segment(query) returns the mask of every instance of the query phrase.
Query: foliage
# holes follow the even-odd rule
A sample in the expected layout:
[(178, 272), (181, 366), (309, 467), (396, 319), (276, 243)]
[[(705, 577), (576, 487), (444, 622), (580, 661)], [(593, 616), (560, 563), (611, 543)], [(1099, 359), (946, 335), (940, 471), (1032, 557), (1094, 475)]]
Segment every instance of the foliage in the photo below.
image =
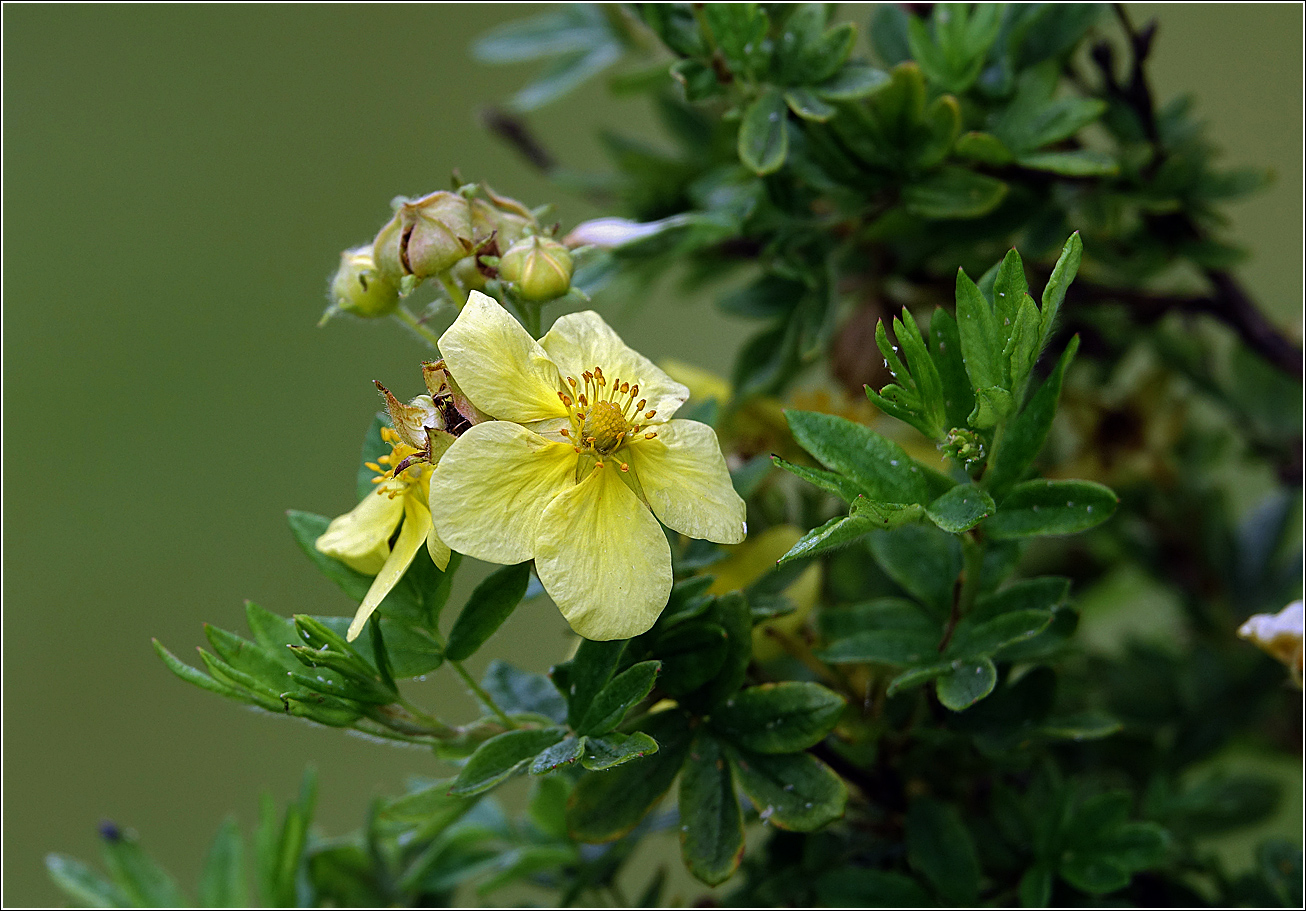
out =
[[(1268, 323), (1228, 270), (1242, 253), (1218, 238), (1222, 204), (1260, 186), (1262, 174), (1221, 169), (1187, 102), (1155, 103), (1144, 68), (1155, 33), (1102, 6), (1068, 4), (879, 6), (865, 31), (819, 4), (571, 5), (503, 26), (475, 45), (484, 63), (541, 60), (546, 66), (494, 121), (539, 162), (520, 117), (616, 66), (612, 90), (650, 97), (672, 144), (606, 134), (615, 169), (585, 184), (630, 217), (617, 241), (573, 241), (565, 282), (547, 293), (602, 304), (662, 275), (729, 277), (718, 306), (759, 326), (739, 351), (730, 381), (694, 391), (690, 415), (715, 427), (748, 510), (749, 541), (732, 549), (670, 533), (675, 585), (654, 627), (629, 641), (583, 641), (545, 677), (494, 660), (479, 683), (461, 667), (540, 586), (529, 562), (499, 568), (444, 622), (458, 554), (443, 573), (421, 552), (353, 642), (348, 617), (278, 616), (248, 604), (249, 638), (209, 626), (199, 669), (154, 646), (181, 679), (256, 708), (429, 748), (456, 771), (375, 805), (361, 831), (336, 839), (311, 832), (312, 777), (279, 826), (267, 800), (248, 856), (257, 887), (248, 893), (245, 845), (231, 820), (220, 829), (197, 892), (201, 904), (447, 904), (469, 882), (483, 896), (516, 881), (546, 887), (559, 905), (623, 893), (625, 863), (642, 838), (677, 831), (686, 870), (736, 905), (1301, 904), (1301, 845), (1265, 840), (1250, 871), (1228, 871), (1207, 840), (1271, 816), (1282, 786), (1265, 776), (1210, 771), (1233, 743), (1297, 754), (1301, 705), (1278, 667), (1233, 636), (1243, 619), (1300, 597), (1301, 354)], [(406, 309), (424, 275), (404, 274), (396, 318), (434, 344), (425, 322), (485, 289), (539, 336), (542, 303), (500, 274), (499, 238), (552, 237), (522, 205), (468, 184), (451, 204), (492, 219), (493, 233), (458, 238), (461, 263), (435, 275), (441, 297), (424, 313)], [(186, 897), (131, 835), (105, 830), (106, 879), (71, 857), (50, 856), (50, 875), (75, 900), (98, 905), (174, 904)], [(449, 666), (481, 701), (481, 717), (453, 724), (407, 701), (400, 683)], [(1178, 604), (1163, 637), (1110, 630), (1136, 602), (1110, 613), (1124, 580), (1142, 579)], [(315, 566), (360, 602), (373, 578), (315, 549), (328, 518), (291, 511), (291, 532)], [(531, 782), (525, 815), (510, 818), (491, 792), (520, 776)], [(798, 529), (778, 563), (749, 556), (758, 536), (777, 528)], [(381, 450), (380, 414), (365, 437), (359, 495)], [(1267, 479), (1259, 504), (1242, 509), (1238, 479), (1256, 472)], [(828, 381), (837, 391), (816, 408), (804, 390)], [(660, 873), (639, 903), (666, 900)]]

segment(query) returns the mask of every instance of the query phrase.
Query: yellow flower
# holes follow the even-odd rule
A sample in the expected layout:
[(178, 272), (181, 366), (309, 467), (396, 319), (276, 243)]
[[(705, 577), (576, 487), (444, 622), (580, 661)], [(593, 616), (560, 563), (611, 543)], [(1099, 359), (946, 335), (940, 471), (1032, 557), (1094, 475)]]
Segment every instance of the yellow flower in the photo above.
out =
[(689, 391), (631, 348), (593, 311), (564, 315), (538, 343), (492, 299), (475, 292), (439, 343), (451, 373), (473, 404), (497, 419), (469, 427), (445, 453), (431, 483), (430, 511), (439, 536), (457, 551), (488, 562), (511, 564), (533, 559), (541, 582), (576, 632), (592, 640), (628, 639), (649, 629), (667, 602), (672, 583), (669, 545), (658, 520), (676, 532), (721, 543), (739, 543), (746, 535), (744, 504), (734, 490), (713, 429), (698, 422), (670, 419)]
[[(442, 572), (447, 567), (451, 552), (433, 528), (428, 504), (430, 484), (435, 465), (460, 432), (482, 418), (449, 379), (442, 362), (423, 364), (423, 373), (429, 393), (403, 405), (383, 386), (376, 384), (384, 396), (394, 429), (382, 428), (381, 435), (392, 451), (367, 466), (379, 475), (372, 481), (378, 486), (351, 511), (334, 519), (314, 544), (319, 551), (340, 560), (360, 573), (376, 576), (348, 630), (347, 639), (355, 639), (374, 610), (401, 579), (425, 540), (431, 559)], [(397, 527), (400, 531), (392, 547), (390, 542)]]

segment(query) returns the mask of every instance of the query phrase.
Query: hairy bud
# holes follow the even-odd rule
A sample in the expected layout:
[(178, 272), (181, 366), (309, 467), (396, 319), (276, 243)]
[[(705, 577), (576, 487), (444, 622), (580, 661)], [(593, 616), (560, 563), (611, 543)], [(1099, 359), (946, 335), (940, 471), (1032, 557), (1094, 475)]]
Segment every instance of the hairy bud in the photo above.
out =
[(540, 302), (554, 299), (566, 293), (570, 288), (573, 264), (571, 255), (567, 248), (554, 240), (534, 236), (520, 241), (505, 252), (501, 258), (498, 267), (500, 278), (514, 284), (519, 295), (529, 301)]

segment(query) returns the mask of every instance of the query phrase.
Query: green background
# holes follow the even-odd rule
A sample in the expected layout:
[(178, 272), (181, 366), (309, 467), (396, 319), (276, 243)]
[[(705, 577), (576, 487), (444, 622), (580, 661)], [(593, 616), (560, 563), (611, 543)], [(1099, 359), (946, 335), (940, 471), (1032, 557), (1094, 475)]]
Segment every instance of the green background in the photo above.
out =
[[(531, 8), (481, 5), (380, 7), (10, 6), (4, 8), (4, 757), (4, 901), (8, 904), (58, 904), (40, 861), (49, 850), (95, 858), (95, 825), (106, 818), (135, 829), (189, 889), (217, 822), (232, 810), (248, 830), (262, 789), (285, 801), (309, 761), (321, 770), (319, 825), (329, 835), (354, 829), (374, 795), (397, 793), (407, 775), (448, 773), (432, 757), (241, 709), (174, 680), (150, 650), (152, 635), (188, 659), (206, 621), (241, 631), (245, 597), (278, 612), (349, 613), (353, 607), (300, 555), (283, 522), (287, 507), (334, 515), (351, 508), (358, 446), (377, 403), (373, 378), (407, 397), (419, 392), (421, 348), (391, 322), (315, 325), (339, 249), (368, 240), (387, 216), (389, 198), (444, 187), (454, 167), (532, 205), (554, 200), (563, 226), (603, 213), (550, 187), (477, 125), (475, 110), (511, 94), (531, 72), (527, 67), (486, 68), (469, 61), (472, 37)], [(1232, 209), (1231, 236), (1256, 253), (1241, 271), (1252, 291), (1289, 327), (1301, 319), (1301, 7), (1245, 5), (1131, 7), (1136, 22), (1157, 14), (1162, 24), (1151, 70), (1161, 100), (1191, 90), (1229, 164), (1272, 166), (1278, 179), (1269, 191)], [(644, 302), (597, 300), (596, 305), (634, 346), (653, 357), (674, 356), (722, 371), (740, 331), (705, 308), (691, 310), (670, 286)], [(611, 100), (597, 83), (532, 118), (541, 138), (573, 169), (601, 166), (599, 125), (647, 133), (652, 126), (641, 103)], [(555, 609), (540, 601), (519, 610), (484, 651), (540, 672), (566, 656), (573, 640)], [(474, 705), (451, 675), (436, 674), (412, 694), (454, 721), (472, 717)], [(845, 9), (844, 15), (864, 21), (868, 8)]]

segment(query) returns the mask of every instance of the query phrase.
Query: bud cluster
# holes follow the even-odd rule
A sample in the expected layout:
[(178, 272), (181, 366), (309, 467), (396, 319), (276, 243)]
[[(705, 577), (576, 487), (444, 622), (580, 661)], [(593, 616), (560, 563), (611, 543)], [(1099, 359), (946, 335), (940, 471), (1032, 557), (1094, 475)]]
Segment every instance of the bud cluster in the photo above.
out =
[(519, 201), (499, 195), (485, 185), (470, 184), (453, 191), (438, 191), (417, 199), (397, 198), (393, 217), (378, 232), (371, 244), (346, 250), (329, 289), (330, 304), (322, 322), (341, 311), (369, 319), (393, 314), (401, 298), (430, 277), (447, 285), (456, 284), (464, 292), (484, 289), (495, 279), (522, 300), (540, 304), (569, 292), (574, 261), (567, 247), (551, 238), (552, 231), (541, 226), (535, 215)]

